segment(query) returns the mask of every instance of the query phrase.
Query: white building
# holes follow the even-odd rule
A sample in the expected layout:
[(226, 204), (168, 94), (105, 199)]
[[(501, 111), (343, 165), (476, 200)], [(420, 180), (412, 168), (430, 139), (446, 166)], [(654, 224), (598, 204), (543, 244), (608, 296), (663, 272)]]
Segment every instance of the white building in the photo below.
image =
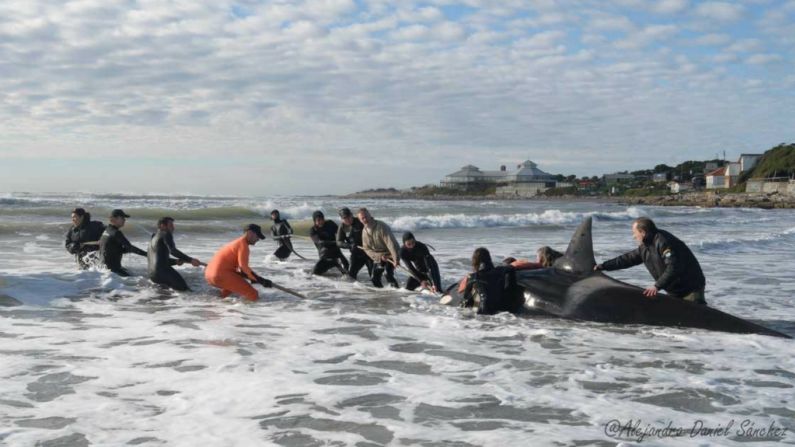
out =
[(555, 176), (540, 170), (534, 162), (528, 160), (517, 166), (516, 171), (508, 171), (504, 165), (497, 171), (483, 171), (472, 165), (468, 165), (455, 172), (444, 177), (440, 184), (444, 187), (464, 188), (475, 185), (492, 184), (498, 184), (497, 195), (526, 197), (534, 195), (547, 189), (555, 187)]
[(758, 163), (761, 158), (762, 158), (763, 154), (741, 154), (738, 162), (740, 165), (740, 172), (742, 173), (750, 170), (754, 168)]

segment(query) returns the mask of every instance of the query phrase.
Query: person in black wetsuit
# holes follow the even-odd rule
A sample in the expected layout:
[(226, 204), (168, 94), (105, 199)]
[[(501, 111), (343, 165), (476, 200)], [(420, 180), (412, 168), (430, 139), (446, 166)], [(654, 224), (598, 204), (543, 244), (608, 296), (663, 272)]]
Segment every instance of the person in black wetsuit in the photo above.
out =
[(333, 221), (325, 220), (323, 213), (318, 210), (313, 213), (313, 220), (314, 224), (310, 232), (310, 237), (318, 249), (319, 259), (315, 265), (312, 274), (321, 275), (333, 267), (338, 267), (343, 273), (347, 275), (349, 267), (348, 262), (337, 245), (336, 238), (338, 227)]
[[(178, 291), (190, 290), (182, 277), (172, 266), (175, 265), (181, 265), (186, 262), (196, 267), (202, 264), (199, 260), (188, 256), (176, 248), (173, 236), (174, 228), (174, 219), (170, 217), (164, 217), (158, 220), (158, 231), (153, 234), (148, 249), (148, 269), (149, 279), (154, 283), (169, 287)], [(171, 259), (172, 256), (177, 259)]]
[(441, 282), (438, 264), (428, 249), (427, 245), (421, 242), (417, 241), (411, 232), (405, 232), (402, 237), (403, 243), (400, 252), (400, 257), (414, 276), (408, 278), (406, 285), (406, 289), (413, 290), (420, 286), (425, 288), (429, 288), (434, 292), (441, 292), (443, 289)]
[(516, 283), (515, 270), (510, 266), (494, 266), (489, 252), (486, 248), (480, 247), (475, 250), (472, 257), (472, 266), (473, 272), (466, 279), (463, 291), (463, 299), (460, 306), (476, 308), (478, 314), (494, 314), (504, 311), (515, 313), (520, 311), (523, 306), (524, 300), (521, 290)]
[(132, 245), (122, 232), (121, 229), (126, 223), (126, 219), (130, 217), (120, 209), (114, 209), (111, 214), (109, 226), (107, 226), (100, 239), (100, 257), (104, 265), (113, 272), (121, 276), (130, 276), (130, 274), (121, 264), (122, 258), (124, 253), (134, 253), (143, 256), (147, 256), (146, 251)]
[(293, 230), (287, 220), (281, 218), (278, 210), (274, 209), (271, 213), (273, 224), (271, 227), (271, 231), (274, 241), (276, 241), (278, 248), (273, 254), (280, 260), (284, 260), (288, 258), (293, 250), (290, 237), (293, 233)]
[(355, 219), (350, 209), (346, 207), (339, 209), (341, 223), (336, 234), (337, 245), (341, 248), (348, 248), (350, 251), (350, 265), (348, 270), (348, 274), (352, 279), (356, 280), (359, 271), (365, 266), (367, 267), (368, 275), (372, 276), (373, 262), (362, 249), (362, 233), (364, 226), (358, 219)]
[(98, 242), (105, 228), (104, 224), (98, 221), (91, 221), (91, 215), (82, 208), (76, 208), (71, 212), (72, 226), (67, 232), (65, 236), (65, 247), (68, 252), (74, 255), (80, 269), (84, 270), (90, 267), (89, 260), (85, 257), (90, 253), (96, 253), (99, 249)]

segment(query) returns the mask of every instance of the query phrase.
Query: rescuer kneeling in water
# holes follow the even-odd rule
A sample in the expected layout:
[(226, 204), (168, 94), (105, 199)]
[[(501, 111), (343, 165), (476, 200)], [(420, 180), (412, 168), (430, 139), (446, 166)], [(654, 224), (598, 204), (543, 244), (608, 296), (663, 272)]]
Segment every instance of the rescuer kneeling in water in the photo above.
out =
[(234, 240), (220, 249), (213, 257), (205, 270), (205, 278), (210, 285), (221, 289), (221, 297), (225, 298), (234, 293), (253, 301), (258, 299), (258, 292), (245, 280), (247, 279), (254, 283), (258, 283), (266, 287), (272, 287), (272, 282), (259, 276), (249, 268), (249, 246), (254, 245), (260, 240), (265, 239), (260, 226), (255, 224), (250, 224), (245, 227), (243, 236)]

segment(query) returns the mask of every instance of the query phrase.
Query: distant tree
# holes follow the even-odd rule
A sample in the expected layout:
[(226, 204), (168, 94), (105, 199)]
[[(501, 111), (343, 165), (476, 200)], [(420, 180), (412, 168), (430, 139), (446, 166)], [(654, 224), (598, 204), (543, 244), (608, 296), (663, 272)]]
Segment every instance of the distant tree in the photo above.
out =
[(673, 168), (665, 164), (659, 164), (654, 167), (654, 173), (664, 173), (669, 172), (673, 170)]

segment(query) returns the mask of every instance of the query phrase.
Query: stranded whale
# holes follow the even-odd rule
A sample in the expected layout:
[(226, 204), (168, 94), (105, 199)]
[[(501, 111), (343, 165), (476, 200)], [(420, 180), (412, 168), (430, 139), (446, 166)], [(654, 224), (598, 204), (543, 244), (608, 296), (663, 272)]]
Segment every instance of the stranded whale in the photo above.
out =
[[(564, 256), (556, 261), (552, 268), (516, 272), (517, 293), (524, 293), (524, 311), (540, 312), (563, 318), (598, 322), (698, 328), (724, 332), (758, 334), (791, 338), (787, 335), (709, 307), (690, 303), (662, 293), (653, 298), (644, 297), (642, 288), (613, 279), (602, 272), (592, 271), (595, 264), (591, 233), (592, 221), (590, 217), (583, 221), (575, 232)], [(454, 306), (462, 300), (452, 288), (452, 299), (444, 300)]]

